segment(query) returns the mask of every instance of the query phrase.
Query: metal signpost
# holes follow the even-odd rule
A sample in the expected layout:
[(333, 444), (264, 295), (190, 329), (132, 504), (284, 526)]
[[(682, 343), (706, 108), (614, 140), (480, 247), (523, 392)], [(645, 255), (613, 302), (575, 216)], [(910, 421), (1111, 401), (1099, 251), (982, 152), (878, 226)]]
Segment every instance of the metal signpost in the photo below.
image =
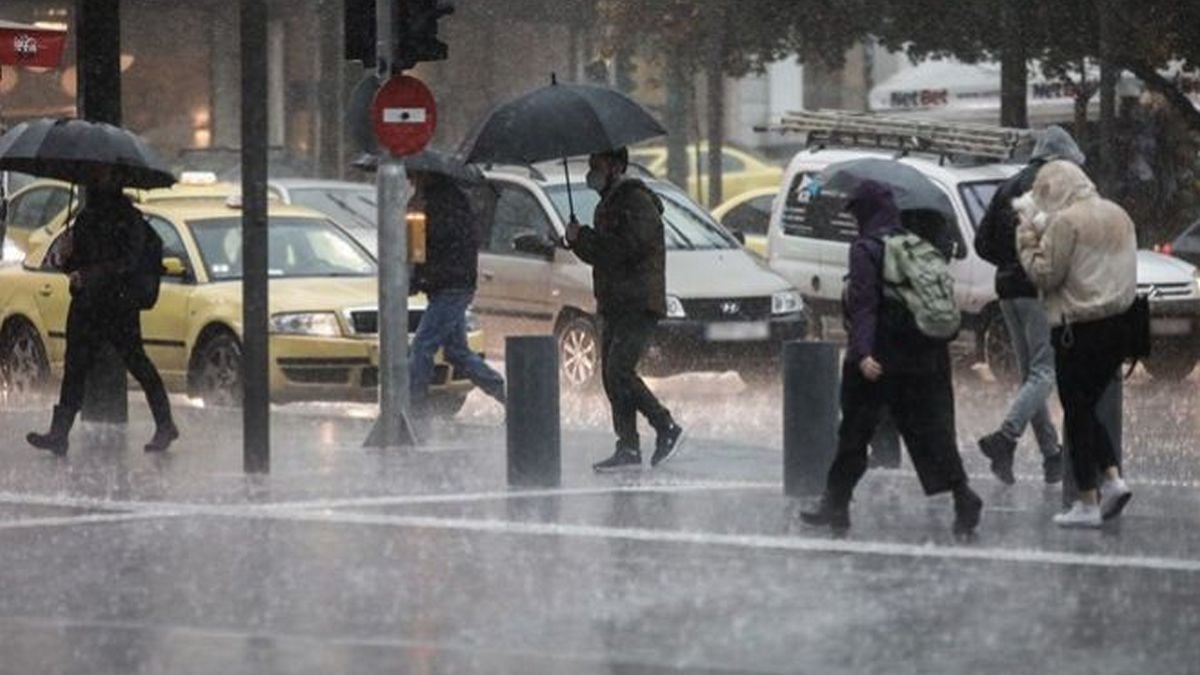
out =
[(436, 108), (431, 93), (418, 79), (398, 74), (388, 76), (396, 70), (396, 43), (394, 34), (396, 4), (390, 0), (377, 0), (376, 11), (377, 41), (377, 62), (381, 79), (386, 77), (371, 106), (371, 116), (376, 135), (387, 154), (380, 161), (377, 174), (378, 204), (377, 226), (379, 234), (378, 253), (380, 414), (365, 443), (369, 447), (392, 447), (413, 446), (417, 442), (409, 416), (409, 324), (408, 299), (410, 282), (406, 210), (410, 194), (402, 157), (421, 151), (431, 138), (436, 127)]
[(268, 73), (266, 0), (242, 0), (241, 11), (242, 124), (241, 130), (243, 211), (242, 216), (242, 236), (244, 268), (242, 292), (243, 350), (242, 361), (243, 409), (243, 448), (244, 470), (249, 473), (266, 473), (269, 469), (270, 452), (268, 297), (267, 153), (268, 123), (266, 110)]

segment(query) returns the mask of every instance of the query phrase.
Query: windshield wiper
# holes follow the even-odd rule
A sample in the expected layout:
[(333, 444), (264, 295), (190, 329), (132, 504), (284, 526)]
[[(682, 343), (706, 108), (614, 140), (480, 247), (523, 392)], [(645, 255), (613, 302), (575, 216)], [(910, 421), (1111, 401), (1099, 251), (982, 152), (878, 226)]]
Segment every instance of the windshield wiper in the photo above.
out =
[(344, 210), (361, 223), (370, 227), (375, 227), (374, 223), (368, 220), (358, 213), (344, 200), (330, 192), (326, 195), (329, 200)]

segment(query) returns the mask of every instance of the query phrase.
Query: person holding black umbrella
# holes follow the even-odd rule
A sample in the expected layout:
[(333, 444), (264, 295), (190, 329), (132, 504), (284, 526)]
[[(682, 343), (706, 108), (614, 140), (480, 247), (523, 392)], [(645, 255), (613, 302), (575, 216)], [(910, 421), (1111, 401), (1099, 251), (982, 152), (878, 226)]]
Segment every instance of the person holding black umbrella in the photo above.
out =
[(637, 413), (642, 412), (658, 434), (651, 463), (654, 467), (671, 458), (679, 449), (683, 430), (636, 373), (637, 365), (660, 318), (666, 314), (665, 272), (666, 261), (661, 199), (642, 181), (625, 176), (629, 153), (625, 148), (590, 155), (587, 185), (603, 197), (595, 210), (594, 227), (584, 228), (573, 218), (567, 227), (567, 240), (579, 258), (593, 267), (593, 286), (602, 328), (601, 360), (604, 387), (610, 403), (617, 440), (614, 455), (592, 466), (598, 473), (641, 467), (640, 441), (637, 429)]
[[(138, 286), (150, 283), (157, 287), (157, 277), (147, 280), (146, 275), (161, 274), (161, 242), (151, 241), (157, 236), (123, 192), (111, 168), (97, 167), (87, 183), (87, 200), (70, 231), (62, 236), (71, 238), (61, 269), (69, 274), (72, 299), (68, 310), (64, 372), (58, 405), (54, 407), (51, 427), (48, 433), (29, 432), (27, 439), (31, 445), (63, 457), (68, 450), (68, 437), (76, 416), (83, 404), (87, 376), (103, 343), (111, 345), (144, 391), (156, 424), (155, 435), (144, 447), (147, 452), (164, 452), (179, 435), (162, 379), (143, 348), (140, 321), (141, 299), (146, 293)], [(158, 250), (158, 270), (146, 269), (145, 252)]]

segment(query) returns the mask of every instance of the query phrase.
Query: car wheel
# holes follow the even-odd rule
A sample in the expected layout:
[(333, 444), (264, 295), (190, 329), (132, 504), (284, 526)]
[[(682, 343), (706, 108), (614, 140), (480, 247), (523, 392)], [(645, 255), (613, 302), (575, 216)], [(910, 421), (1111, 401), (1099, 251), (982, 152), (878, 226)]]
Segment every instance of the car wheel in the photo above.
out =
[(1180, 382), (1184, 380), (1192, 373), (1197, 363), (1197, 356), (1175, 353), (1168, 351), (1160, 355), (1153, 356), (1142, 361), (1143, 366), (1153, 379), (1168, 382)]
[(228, 332), (222, 331), (205, 340), (197, 350), (192, 367), (192, 377), (195, 384), (195, 390), (206, 405), (218, 407), (240, 407), (242, 403), (242, 352), (240, 343), (235, 336)]
[(559, 347), (560, 369), (563, 381), (570, 390), (584, 390), (595, 386), (600, 378), (600, 342), (594, 321), (586, 317), (577, 316), (562, 323), (557, 333)]
[(449, 419), (455, 417), (465, 405), (469, 392), (434, 392), (429, 393), (427, 403), (429, 413), (436, 417)]
[(983, 338), (983, 353), (985, 361), (996, 380), (1010, 384), (1016, 383), (1019, 379), (1019, 370), (1013, 345), (1005, 322), (1001, 313), (996, 311), (991, 313), (985, 327)]
[(8, 400), (21, 400), (42, 392), (46, 387), (50, 373), (50, 366), (45, 348), (37, 331), (28, 323), (21, 321), (9, 325), (0, 338), (0, 391)]

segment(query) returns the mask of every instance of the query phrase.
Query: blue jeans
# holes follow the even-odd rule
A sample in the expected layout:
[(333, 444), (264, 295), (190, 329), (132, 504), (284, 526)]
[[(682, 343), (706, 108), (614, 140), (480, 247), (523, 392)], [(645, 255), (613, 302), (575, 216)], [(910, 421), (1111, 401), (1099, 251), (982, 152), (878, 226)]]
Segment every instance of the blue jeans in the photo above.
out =
[(474, 291), (460, 290), (448, 290), (428, 294), (428, 305), (422, 317), (411, 346), (410, 380), (412, 403), (417, 410), (425, 401), (434, 371), (434, 358), (440, 347), (447, 362), (459, 373), (465, 376), (487, 394), (501, 403), (505, 402), (505, 383), (502, 376), (486, 364), (484, 360), (470, 349), (467, 340), (466, 312), (473, 299)]
[(1027, 426), (1032, 425), (1040, 451), (1045, 458), (1059, 453), (1058, 434), (1049, 415), (1047, 402), (1055, 381), (1055, 357), (1051, 342), (1051, 333), (1047, 316), (1039, 300), (1032, 298), (1014, 298), (1000, 301), (1000, 306), (1008, 331), (1022, 379), (1020, 386), (1000, 430), (1001, 434), (1015, 442), (1022, 436)]

